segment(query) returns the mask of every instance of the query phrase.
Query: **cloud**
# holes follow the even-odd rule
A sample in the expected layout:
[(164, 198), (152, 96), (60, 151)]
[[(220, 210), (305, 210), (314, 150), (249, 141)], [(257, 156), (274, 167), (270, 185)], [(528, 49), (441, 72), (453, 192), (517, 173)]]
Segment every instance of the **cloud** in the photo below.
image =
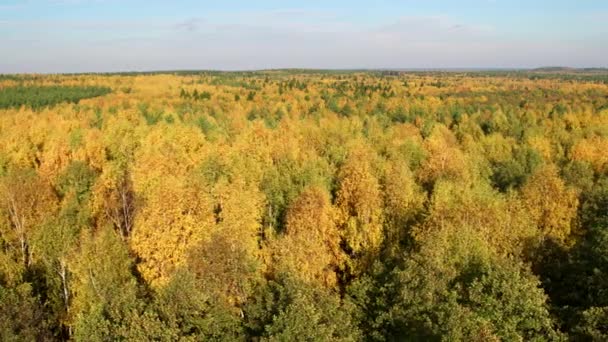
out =
[(115, 1), (116, 0), (51, 0), (49, 4), (56, 5), (64, 5), (68, 6), (73, 5), (81, 5), (95, 3), (93, 4), (107, 3)]
[(184, 21), (178, 23), (173, 27), (179, 30), (184, 30), (192, 32), (197, 30), (200, 26), (200, 25), (205, 23), (205, 20), (202, 18), (191, 18)]
[(392, 24), (380, 28), (373, 31), (378, 34), (382, 34), (390, 36), (402, 41), (448, 41), (461, 40), (480, 39), (488, 36), (493, 32), (493, 28), (459, 23), (446, 16), (408, 16), (402, 17)]
[(24, 2), (16, 2), (18, 3), (6, 4), (0, 4), (0, 11), (9, 11), (16, 10), (20, 9), (25, 8), (26, 3)]
[(352, 28), (352, 24), (339, 20), (339, 15), (335, 12), (327, 10), (314, 10), (294, 8), (286, 8), (261, 11), (247, 11), (215, 12), (208, 15), (209, 23), (221, 26), (236, 26), (240, 25), (249, 27), (264, 28), (273, 28), (279, 30), (296, 30), (304, 32), (309, 31), (334, 30), (344, 29), (345, 27)]
[[(0, 72), (66, 72), (89, 71), (181, 69), (255, 69), (293, 67), (320, 68), (404, 68), (411, 67), (432, 68), (455, 67), (513, 67), (547, 65), (606, 65), (601, 56), (608, 55), (608, 44), (587, 44), (584, 40), (573, 43), (516, 39), (506, 39), (493, 28), (457, 20), (448, 16), (401, 16), (389, 23), (370, 25), (356, 25), (331, 12), (286, 9), (269, 11), (225, 13), (206, 13), (204, 18), (195, 16), (178, 21), (108, 21), (38, 22), (20, 23), (22, 28), (36, 26), (38, 31), (45, 31), (44, 40), (33, 43), (10, 41), (0, 36), (0, 46), (10, 46), (12, 52), (0, 66)], [(66, 30), (87, 33), (75, 38), (63, 39)], [(37, 31), (30, 38), (42, 37)]]
[(171, 30), (177, 27), (175, 24), (167, 23), (151, 20), (3, 20), (0, 24), (28, 32), (34, 32), (34, 34), (43, 34), (48, 37), (64, 35), (68, 32), (102, 31), (131, 32), (137, 31), (144, 32), (150, 30)]

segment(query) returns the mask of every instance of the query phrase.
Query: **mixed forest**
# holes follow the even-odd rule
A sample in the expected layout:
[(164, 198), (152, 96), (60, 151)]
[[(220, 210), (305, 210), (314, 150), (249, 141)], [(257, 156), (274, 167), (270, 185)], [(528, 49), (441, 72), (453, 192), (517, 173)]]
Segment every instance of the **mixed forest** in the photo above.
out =
[(177, 72), (138, 74), (0, 75), (0, 341), (216, 341), (523, 341), (608, 340), (608, 75), (596, 72), (401, 72), (279, 70), (260, 72)]

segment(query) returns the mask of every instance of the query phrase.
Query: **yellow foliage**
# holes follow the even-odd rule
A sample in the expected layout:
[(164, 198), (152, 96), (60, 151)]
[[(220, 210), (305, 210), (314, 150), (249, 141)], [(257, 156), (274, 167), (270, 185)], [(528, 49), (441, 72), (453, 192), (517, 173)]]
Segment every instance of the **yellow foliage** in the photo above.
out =
[(387, 237), (388, 241), (396, 251), (400, 248), (399, 244), (407, 237), (409, 225), (415, 222), (415, 218), (422, 210), (426, 197), (416, 182), (412, 172), (404, 162), (393, 162), (388, 165), (385, 176), (382, 189), (384, 196), (384, 203), (386, 220), (385, 224)]
[(538, 169), (528, 180), (521, 192), (522, 201), (527, 210), (538, 226), (543, 236), (554, 239), (561, 242), (567, 242), (571, 234), (575, 232), (574, 226), (574, 220), (576, 216), (578, 204), (578, 197), (576, 191), (567, 187), (561, 179), (555, 166), (551, 165), (547, 165)]
[(430, 137), (424, 141), (424, 147), (428, 154), (428, 157), (422, 166), (418, 176), (422, 182), (433, 182), (441, 178), (456, 180), (461, 179), (466, 179), (467, 173), (465, 156), (458, 146), (457, 141), (452, 132), (444, 126), (439, 126), (434, 128)]
[(35, 230), (40, 227), (48, 219), (52, 216), (57, 208), (57, 200), (50, 185), (31, 170), (14, 169), (9, 171), (7, 175), (0, 177), (0, 214), (3, 218), (0, 222), (0, 237), (9, 244), (14, 253), (19, 256), (24, 266), (29, 266), (32, 260), (32, 249), (30, 245), (30, 241)]
[(548, 161), (552, 161), (555, 152), (550, 140), (548, 138), (540, 136), (536, 136), (528, 139), (528, 144), (534, 149), (542, 156), (544, 160)]
[(488, 160), (492, 162), (504, 162), (513, 157), (512, 150), (516, 143), (515, 139), (511, 138), (507, 138), (502, 135), (503, 134), (497, 133), (490, 134), (492, 135), (482, 137), (480, 142), (481, 146), (481, 151), (474, 151), (483, 155)]
[[(135, 157), (133, 173), (136, 189), (145, 192), (144, 188), (139, 188), (147, 183), (152, 182), (167, 175), (183, 175), (188, 173), (198, 166), (205, 155), (205, 143), (204, 136), (195, 127), (173, 127), (170, 129), (160, 124), (153, 127), (142, 140), (141, 147)], [(153, 184), (146, 185), (153, 187)]]
[(286, 215), (285, 234), (271, 243), (271, 248), (273, 252), (273, 265), (280, 271), (286, 271), (299, 277), (304, 281), (316, 283), (329, 287), (335, 286), (337, 281), (336, 270), (341, 268), (344, 257), (340, 248), (340, 234), (334, 222), (335, 213), (326, 191), (318, 187), (312, 187), (303, 191), (301, 195), (290, 205)]
[(220, 182), (214, 189), (215, 219), (217, 223), (214, 229), (224, 235), (230, 236), (238, 240), (244, 247), (247, 254), (253, 257), (259, 257), (259, 240), (262, 234), (261, 219), (264, 203), (264, 198), (262, 193), (256, 187), (246, 184), (244, 180), (238, 178), (230, 183)]
[(262, 228), (260, 223), (263, 204), (263, 197), (259, 190), (248, 185), (239, 178), (231, 183), (220, 182), (214, 189), (214, 222), (208, 227), (203, 240), (193, 242), (197, 245), (191, 247), (187, 256), (188, 266), (201, 280), (210, 292), (217, 296), (221, 296), (234, 305), (240, 305), (245, 301), (250, 290), (251, 281), (263, 271), (261, 260), (260, 240), (262, 232)]
[[(413, 247), (439, 264), (451, 260), (456, 264), (476, 255), (493, 254), (518, 258), (544, 239), (555, 239), (567, 245), (574, 242), (578, 197), (559, 177), (560, 170), (575, 184), (578, 170), (588, 177), (583, 182), (588, 189), (608, 172), (608, 111), (603, 108), (607, 86), (601, 82), (561, 80), (557, 77), (535, 80), (498, 73), (490, 78), (469, 73), (384, 75), (366, 73), (317, 75), (272, 70), (268, 75), (234, 73), (227, 76), (216, 73), (135, 75), (41, 75), (19, 81), (25, 85), (98, 85), (112, 88), (107, 95), (35, 110), (24, 107), (0, 110), (0, 282), (18, 283), (31, 261), (38, 261), (49, 234), (37, 234), (61, 215), (76, 215), (81, 225), (92, 227), (76, 242), (51, 239), (57, 246), (70, 242), (72, 278), (65, 277), (73, 290), (72, 317), (97, 309), (109, 311), (103, 299), (127, 300), (109, 287), (96, 289), (95, 280), (116, 284), (129, 295), (137, 289), (129, 272), (133, 261), (146, 285), (158, 290), (183, 267), (195, 276), (198, 288), (239, 308), (247, 301), (256, 281), (288, 273), (308, 284), (334, 291), (369, 269), (373, 261), (399, 258)], [(71, 179), (79, 189), (66, 195), (52, 189), (61, 174), (76, 159), (95, 171), (86, 179)], [(579, 165), (568, 165), (566, 158), (591, 164), (596, 174)], [(7, 78), (0, 78), (0, 88), (18, 84)], [(600, 203), (600, 199), (587, 197), (589, 206)], [(306, 85), (285, 86), (293, 79)], [(58, 194), (65, 206), (58, 212)], [(565, 166), (562, 170), (542, 162)], [(120, 313), (113, 318), (123, 324)]]
[(588, 139), (584, 139), (578, 142), (571, 150), (570, 155), (572, 160), (576, 160), (589, 162), (594, 168), (597, 173), (602, 173), (608, 170), (608, 138), (600, 137), (595, 137)]
[(504, 255), (522, 256), (526, 244), (536, 239), (537, 233), (534, 222), (518, 204), (513, 198), (502, 196), (485, 184), (472, 186), (446, 181), (440, 181), (436, 186), (432, 197), (429, 215), (424, 224), (417, 228), (414, 235), (419, 242), (425, 240), (432, 236), (443, 236), (447, 238), (451, 236), (456, 236), (461, 232), (468, 231), (495, 252)]
[(132, 236), (129, 242), (131, 249), (142, 259), (138, 266), (143, 277), (150, 283), (154, 285), (162, 284), (168, 280), (174, 271), (185, 263), (187, 254), (191, 248), (200, 244), (212, 232), (214, 220), (212, 203), (208, 193), (203, 185), (187, 178), (169, 175), (155, 181), (155, 186), (147, 191), (135, 220)]
[(383, 220), (382, 209), (382, 199), (378, 179), (372, 174), (369, 162), (371, 156), (367, 151), (361, 148), (355, 148), (350, 153), (347, 160), (341, 168), (338, 175), (339, 187), (335, 203), (338, 211), (338, 224), (349, 250), (356, 255), (361, 255), (363, 264), (369, 262), (378, 251), (383, 240), (384, 234), (382, 224)]

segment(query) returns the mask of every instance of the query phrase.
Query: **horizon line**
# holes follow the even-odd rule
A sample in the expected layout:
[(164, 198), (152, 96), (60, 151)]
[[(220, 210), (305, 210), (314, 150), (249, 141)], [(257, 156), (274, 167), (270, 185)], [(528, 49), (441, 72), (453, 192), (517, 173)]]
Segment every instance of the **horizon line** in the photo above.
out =
[(0, 73), (0, 76), (41, 75), (79, 75), (102, 74), (152, 74), (175, 73), (186, 73), (191, 72), (200, 73), (204, 72), (223, 73), (246, 73), (265, 72), (288, 71), (323, 72), (362, 72), (385, 71), (408, 72), (473, 72), (496, 71), (597, 71), (608, 71), (608, 66), (568, 67), (570, 66), (540, 66), (538, 67), (406, 67), (392, 68), (388, 67), (372, 68), (316, 68), (296, 67), (248, 69), (189, 69), (191, 68), (177, 69), (121, 70), (105, 71), (60, 72), (16, 72)]

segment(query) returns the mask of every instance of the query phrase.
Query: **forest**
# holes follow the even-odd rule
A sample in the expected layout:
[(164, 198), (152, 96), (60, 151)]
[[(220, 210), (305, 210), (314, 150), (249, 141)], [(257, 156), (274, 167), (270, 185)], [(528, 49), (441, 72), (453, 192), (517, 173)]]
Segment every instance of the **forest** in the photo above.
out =
[(184, 71), (180, 72), (0, 76), (0, 341), (574, 341), (608, 341), (608, 72), (557, 70), (470, 72), (313, 71), (292, 69), (251, 72)]

